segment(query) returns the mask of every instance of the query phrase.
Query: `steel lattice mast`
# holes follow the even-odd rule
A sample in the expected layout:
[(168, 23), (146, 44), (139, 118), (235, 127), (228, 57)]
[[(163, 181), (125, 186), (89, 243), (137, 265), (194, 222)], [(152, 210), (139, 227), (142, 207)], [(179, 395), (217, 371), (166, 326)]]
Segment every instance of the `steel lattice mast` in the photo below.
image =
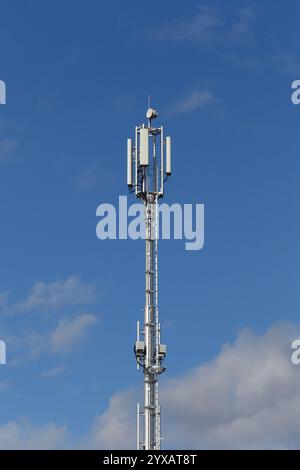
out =
[[(149, 107), (146, 115), (148, 122), (135, 128), (135, 140), (127, 139), (127, 183), (130, 191), (135, 193), (135, 196), (143, 201), (145, 210), (145, 218), (146, 266), (145, 273), (146, 277), (145, 296), (144, 325), (140, 331), (140, 321), (137, 322), (137, 339), (134, 349), (138, 369), (142, 369), (144, 376), (144, 405), (142, 411), (138, 402), (137, 409), (137, 448), (148, 450), (160, 449), (161, 443), (161, 431), (160, 420), (161, 412), (159, 403), (158, 384), (159, 375), (165, 371), (163, 364), (166, 354), (166, 346), (160, 343), (160, 329), (158, 305), (158, 210), (159, 199), (164, 196), (164, 184), (167, 178), (171, 173), (171, 137), (164, 138), (163, 127), (152, 127), (152, 120), (157, 117), (157, 112)], [(143, 416), (143, 433), (140, 433), (140, 416)]]

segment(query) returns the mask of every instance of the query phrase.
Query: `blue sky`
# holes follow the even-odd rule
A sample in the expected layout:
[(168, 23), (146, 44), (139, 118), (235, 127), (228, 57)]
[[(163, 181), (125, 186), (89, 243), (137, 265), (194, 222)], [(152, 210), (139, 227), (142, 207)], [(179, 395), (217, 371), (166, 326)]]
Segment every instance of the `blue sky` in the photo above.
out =
[[(173, 175), (167, 186), (166, 202), (205, 203), (205, 248), (197, 252), (185, 252), (183, 241), (161, 241), (160, 246), (160, 311), (163, 328), (163, 340), (168, 344), (168, 377), (175, 377), (215, 359), (224, 343), (232, 343), (243, 328), (251, 328), (257, 336), (277, 322), (297, 323), (299, 314), (299, 131), (300, 108), (291, 104), (291, 82), (300, 78), (299, 33), (300, 2), (239, 1), (190, 1), (185, 6), (179, 1), (152, 2), (150, 9), (142, 2), (56, 1), (2, 1), (0, 7), (0, 78), (7, 84), (7, 104), (0, 107), (0, 280), (0, 337), (7, 342), (8, 364), (0, 368), (0, 434), (6, 423), (19, 423), (22, 417), (37, 430), (51, 422), (60, 428), (64, 425), (75, 440), (89, 433), (95, 417), (104, 414), (114, 393), (142, 386), (142, 376), (136, 373), (132, 349), (135, 338), (135, 321), (142, 318), (144, 279), (144, 245), (142, 241), (101, 241), (96, 238), (96, 208), (101, 202), (117, 203), (119, 195), (126, 195), (126, 138), (132, 135), (134, 126), (143, 122), (148, 93), (173, 141)], [(70, 338), (64, 346), (61, 337)]]

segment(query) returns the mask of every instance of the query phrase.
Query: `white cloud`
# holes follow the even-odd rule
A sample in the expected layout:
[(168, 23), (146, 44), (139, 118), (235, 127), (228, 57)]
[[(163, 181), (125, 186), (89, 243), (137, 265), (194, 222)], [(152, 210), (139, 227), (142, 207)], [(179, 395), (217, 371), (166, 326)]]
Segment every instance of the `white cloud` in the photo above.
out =
[(11, 305), (7, 305), (7, 297), (6, 299), (6, 303), (4, 304), (5, 297), (2, 298), (2, 310), (7, 313), (20, 313), (37, 310), (42, 311), (50, 309), (55, 309), (66, 306), (72, 306), (85, 305), (95, 302), (96, 287), (94, 284), (82, 282), (78, 275), (71, 275), (66, 279), (48, 283), (39, 281), (35, 283), (28, 298), (18, 303)]
[(76, 438), (69, 432), (66, 426), (60, 426), (54, 423), (48, 423), (45, 425), (37, 426), (27, 419), (23, 418), (19, 420), (6, 422), (0, 426), (0, 450), (39, 449), (66, 449), (70, 448), (85, 449), (134, 449), (136, 440), (135, 435), (135, 393), (131, 390), (116, 393), (111, 399), (107, 410), (95, 419), (87, 435)]
[(58, 426), (52, 423), (39, 427), (35, 426), (27, 420), (23, 419), (18, 421), (11, 421), (0, 426), (0, 450), (22, 450), (41, 449), (45, 450), (52, 449), (66, 448), (68, 439), (66, 426)]
[(18, 364), (21, 361), (36, 359), (44, 355), (64, 355), (73, 352), (87, 336), (91, 327), (97, 323), (98, 319), (94, 314), (87, 313), (61, 318), (54, 328), (42, 332), (37, 331), (21, 336), (7, 337), (7, 342), (11, 355), (10, 363)]
[(291, 351), (291, 341), (299, 336), (299, 327), (284, 324), (274, 326), (263, 335), (258, 336), (248, 331), (241, 332), (234, 344), (224, 346), (218, 357), (211, 363), (199, 367), (182, 377), (168, 381), (162, 392), (162, 399), (167, 410), (168, 437), (176, 446), (195, 448), (236, 448), (300, 448), (300, 432), (298, 423), (300, 418), (300, 369), (291, 365), (290, 359)]
[(135, 419), (136, 407), (135, 394), (133, 390), (128, 390), (114, 394), (111, 399), (107, 410), (101, 415), (96, 418), (94, 422), (89, 436), (84, 446), (96, 449), (131, 449), (135, 448), (136, 437), (135, 436)]
[[(297, 325), (285, 324), (276, 324), (264, 334), (257, 335), (248, 330), (242, 331), (234, 343), (225, 345), (216, 359), (207, 364), (198, 367), (181, 377), (168, 380), (161, 388), (161, 398), (164, 420), (163, 432), (167, 437), (165, 448), (206, 449), (263, 449), (300, 448), (300, 367), (294, 366), (290, 362), (291, 350), (290, 346), (293, 339), (300, 337), (300, 329)], [(135, 416), (134, 403), (137, 395), (133, 390), (114, 395), (106, 412), (96, 420), (93, 430), (92, 446), (96, 448), (118, 447), (122, 445), (127, 448), (135, 448)]]
[[(290, 362), (292, 340), (300, 336), (300, 329), (297, 325), (285, 324), (276, 324), (264, 334), (257, 335), (248, 330), (242, 331), (235, 342), (224, 346), (214, 361), (198, 367), (181, 377), (170, 379), (161, 387), (161, 399), (163, 410), (163, 432), (167, 437), (165, 448), (205, 449), (261, 449), (300, 448), (300, 367), (294, 366)], [(133, 390), (113, 395), (106, 412), (96, 419), (92, 432), (91, 446), (95, 448), (135, 448), (135, 413), (134, 404), (137, 396)]]
[(96, 316), (91, 314), (82, 314), (74, 317), (61, 319), (55, 329), (51, 334), (49, 339), (50, 349), (52, 351), (55, 353), (62, 352), (71, 352), (76, 346), (86, 335), (89, 328), (97, 322)]
[(182, 98), (178, 100), (173, 104), (169, 108), (168, 113), (172, 115), (180, 114), (192, 111), (199, 108), (203, 108), (213, 104), (216, 104), (216, 100), (211, 92), (207, 90), (196, 89)]

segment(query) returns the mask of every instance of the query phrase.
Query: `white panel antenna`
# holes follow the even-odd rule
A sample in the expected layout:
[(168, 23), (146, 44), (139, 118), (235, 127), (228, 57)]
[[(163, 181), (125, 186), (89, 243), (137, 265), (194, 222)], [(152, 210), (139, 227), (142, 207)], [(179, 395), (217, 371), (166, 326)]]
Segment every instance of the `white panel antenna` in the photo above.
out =
[(128, 138), (127, 141), (127, 185), (130, 187), (132, 187), (133, 183), (132, 170), (132, 139)]
[(145, 166), (149, 165), (149, 133), (148, 128), (141, 128), (140, 131), (140, 159), (139, 161), (140, 165)]
[(166, 138), (166, 173), (168, 176), (171, 175), (171, 138), (172, 137), (168, 136)]

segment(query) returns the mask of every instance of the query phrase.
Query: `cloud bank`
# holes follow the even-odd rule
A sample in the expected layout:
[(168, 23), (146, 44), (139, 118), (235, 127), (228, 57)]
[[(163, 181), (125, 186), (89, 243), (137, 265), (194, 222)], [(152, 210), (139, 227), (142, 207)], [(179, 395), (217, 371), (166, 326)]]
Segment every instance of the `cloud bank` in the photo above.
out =
[[(274, 324), (265, 334), (258, 335), (248, 330), (241, 331), (234, 343), (224, 345), (218, 355), (213, 361), (195, 368), (180, 377), (169, 379), (161, 388), (161, 398), (163, 409), (163, 430), (167, 437), (163, 448), (200, 449), (300, 449), (300, 368), (291, 364), (291, 342), (300, 336), (300, 325), (286, 323)], [(36, 427), (25, 422), (12, 422), (0, 426), (0, 449), (10, 448), (56, 448), (71, 446), (75, 448), (118, 449), (135, 448), (135, 414), (136, 390), (126, 390), (113, 395), (106, 411), (95, 418), (89, 434), (70, 441), (66, 437), (70, 435), (64, 427), (57, 427), (53, 422), (43, 427)]]

